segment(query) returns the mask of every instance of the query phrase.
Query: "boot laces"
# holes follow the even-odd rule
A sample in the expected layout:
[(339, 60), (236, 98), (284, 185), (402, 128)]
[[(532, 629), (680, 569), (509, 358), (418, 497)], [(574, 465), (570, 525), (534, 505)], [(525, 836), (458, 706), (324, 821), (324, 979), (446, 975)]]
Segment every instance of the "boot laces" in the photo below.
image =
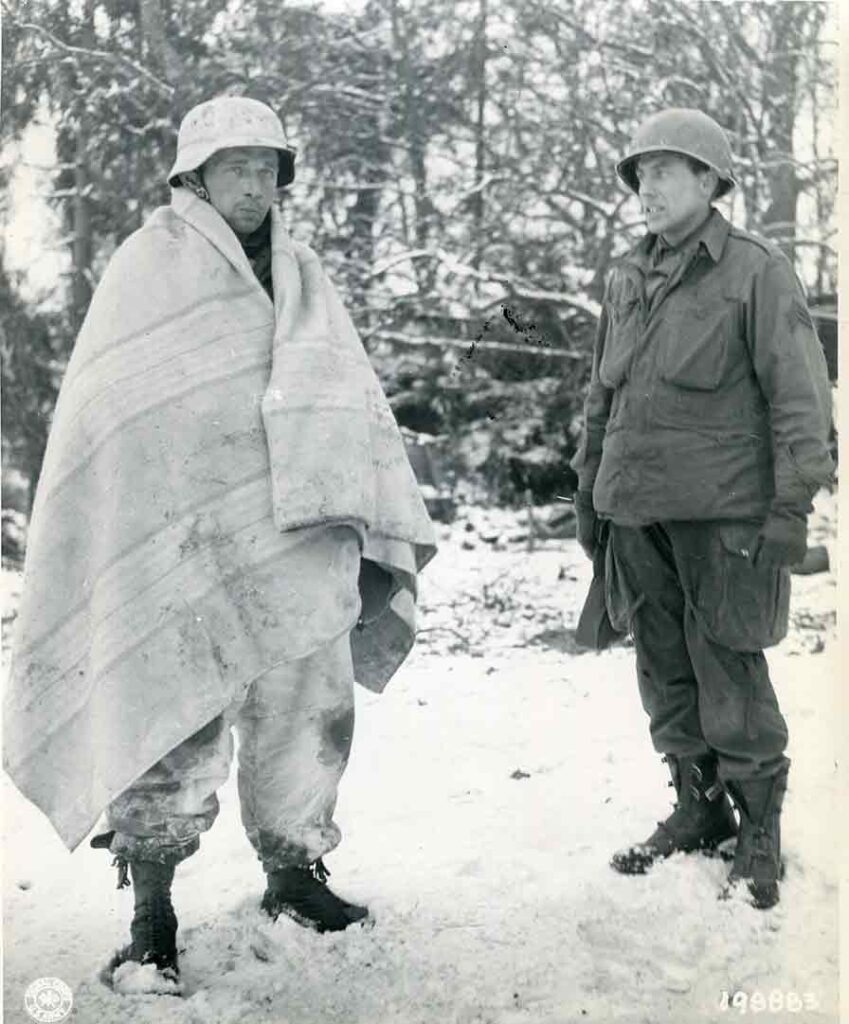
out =
[(118, 880), (116, 888), (121, 889), (126, 888), (130, 886), (129, 871), (129, 864), (127, 860), (120, 856), (115, 856), (112, 862), (112, 866), (117, 868), (118, 874)]
[(153, 894), (145, 901), (141, 915), (142, 934), (143, 938), (139, 945), (146, 947), (141, 950), (140, 962), (143, 964), (153, 962), (157, 967), (174, 966), (174, 948), (176, 923), (170, 898), (167, 893), (158, 892)]

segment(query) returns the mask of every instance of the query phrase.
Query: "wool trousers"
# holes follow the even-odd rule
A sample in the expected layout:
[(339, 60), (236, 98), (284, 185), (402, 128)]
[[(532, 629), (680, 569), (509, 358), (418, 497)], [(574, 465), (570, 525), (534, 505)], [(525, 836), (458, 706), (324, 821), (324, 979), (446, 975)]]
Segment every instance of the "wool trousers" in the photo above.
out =
[(611, 524), (607, 564), (607, 587), (615, 618), (632, 632), (636, 648), (639, 691), (656, 751), (687, 757), (715, 752), (721, 777), (730, 780), (770, 777), (790, 763), (784, 755), (789, 733), (770, 679), (763, 648), (777, 642), (786, 633), (790, 584), (788, 570), (752, 566), (748, 554), (758, 528), (750, 522), (662, 522), (638, 527)]

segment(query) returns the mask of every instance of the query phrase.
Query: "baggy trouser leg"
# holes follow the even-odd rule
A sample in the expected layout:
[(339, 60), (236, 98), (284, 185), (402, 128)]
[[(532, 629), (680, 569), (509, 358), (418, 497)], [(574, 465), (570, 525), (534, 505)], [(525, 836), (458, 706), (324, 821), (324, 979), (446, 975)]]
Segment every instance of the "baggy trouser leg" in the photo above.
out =
[(788, 731), (771, 682), (763, 649), (783, 634), (782, 622), (786, 617), (786, 571), (752, 566), (748, 558), (730, 548), (729, 537), (746, 536), (752, 527), (733, 523), (669, 524), (688, 602), (684, 622), (688, 653), (698, 681), (699, 715), (705, 740), (718, 755), (720, 776), (724, 781), (775, 776), (790, 763), (784, 755), (788, 740)]
[(780, 817), (790, 763), (785, 754), (789, 734), (769, 674), (762, 648), (777, 641), (786, 629), (788, 582), (785, 570), (752, 566), (744, 552), (750, 524), (675, 524), (675, 539), (684, 569), (689, 597), (685, 624), (688, 646), (699, 683), (700, 715), (705, 736), (718, 757), (720, 775), (740, 814), (740, 832), (726, 895), (737, 882), (746, 882), (751, 903), (758, 908), (772, 907), (778, 900), (781, 873)]
[(339, 843), (342, 834), (333, 820), (338, 786), (350, 753), (354, 722), (353, 673), (349, 639), (346, 635), (310, 657), (278, 667), (257, 681), (239, 719), (239, 788), (243, 822), (269, 880), (260, 906), (274, 920), (282, 913), (302, 925), (321, 932), (342, 930), (368, 918), (368, 910), (339, 898), (326, 884), (328, 872), (320, 858)]
[(232, 757), (232, 736), (223, 716), (219, 716), (176, 747), (110, 803), (106, 813), (107, 826), (113, 833), (109, 849), (124, 862), (140, 861), (174, 865), (198, 850), (200, 833), (210, 828), (219, 812), (216, 790), (226, 782)]
[(762, 651), (748, 652), (733, 650), (716, 643), (707, 636), (699, 617), (692, 608), (687, 615), (688, 644), (699, 681), (700, 714), (706, 737), (719, 758), (720, 774), (724, 782), (740, 779), (771, 777), (784, 769), (790, 763), (784, 755), (788, 740), (788, 730), (769, 676), (766, 659)]
[(699, 675), (711, 683), (702, 687), (702, 714), (706, 732), (719, 754), (720, 771), (727, 790), (740, 814), (740, 830), (734, 862), (727, 885), (719, 894), (726, 898), (739, 882), (746, 882), (751, 905), (766, 910), (779, 901), (779, 883), (783, 870), (781, 858), (780, 817), (790, 762), (784, 754), (788, 738), (787, 728), (771, 683), (763, 653), (731, 651), (709, 641), (694, 614), (688, 628)]
[(342, 834), (333, 819), (339, 782), (347, 764), (353, 735), (354, 717), (353, 671), (349, 638), (346, 634), (308, 657), (279, 665), (256, 681), (238, 717), (238, 782), (242, 822), (266, 872), (283, 867), (312, 864), (339, 844)]
[(700, 718), (698, 685), (685, 634), (686, 600), (671, 539), (662, 524), (636, 528), (614, 525), (610, 535), (616, 575), (627, 594), (640, 598), (631, 623), (637, 655), (637, 674), (642, 703), (648, 715), (653, 744), (668, 763), (677, 798), (672, 813), (643, 841), (615, 852), (611, 864), (616, 870), (628, 874), (641, 874), (656, 861), (677, 852), (711, 850), (736, 834), (736, 824), (727, 798), (717, 780), (717, 761), (704, 735)]
[(218, 812), (217, 789), (226, 781), (232, 754), (232, 737), (224, 716), (219, 716), (179, 745), (139, 778), (109, 805), (106, 817), (110, 832), (98, 839), (107, 840), (119, 867), (119, 887), (126, 884), (128, 867), (134, 890), (134, 915), (130, 928), (131, 942), (113, 957), (106, 970), (106, 980), (111, 980), (113, 972), (126, 961), (154, 964), (164, 976), (176, 980), (179, 973), (176, 940), (178, 923), (171, 900), (171, 886), (176, 865), (198, 849), (200, 832), (210, 828)]
[(637, 677), (641, 700), (648, 717), (653, 746), (661, 754), (695, 758), (710, 752), (700, 723), (697, 684), (684, 633), (685, 600), (670, 542), (665, 530), (658, 524), (645, 527), (625, 527), (612, 524), (610, 540), (617, 575), (629, 594), (640, 597), (631, 623), (637, 658)]

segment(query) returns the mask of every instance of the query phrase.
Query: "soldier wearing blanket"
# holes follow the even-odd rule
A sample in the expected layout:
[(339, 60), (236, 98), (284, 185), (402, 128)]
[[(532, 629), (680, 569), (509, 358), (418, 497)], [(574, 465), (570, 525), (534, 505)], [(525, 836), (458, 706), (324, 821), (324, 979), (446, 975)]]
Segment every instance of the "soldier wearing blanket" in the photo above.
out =
[(725, 894), (740, 885), (753, 905), (766, 909), (778, 901), (781, 869), (779, 818), (788, 775), (787, 728), (770, 680), (763, 650), (786, 635), (791, 566), (803, 559), (812, 495), (829, 479), (832, 468), (827, 446), (830, 400), (825, 362), (801, 289), (790, 263), (774, 244), (731, 226), (711, 203), (734, 187), (730, 148), (723, 130), (710, 118), (697, 110), (668, 109), (645, 120), (616, 171), (641, 202), (649, 232), (609, 272), (585, 409), (585, 436), (575, 459), (579, 540), (589, 557), (606, 544), (607, 605), (616, 626), (633, 631), (636, 649), (638, 684), (655, 748), (664, 754), (678, 798), (674, 811), (646, 840), (616, 853), (611, 864), (621, 873), (639, 873), (675, 851), (707, 850), (737, 835), (735, 858)]
[(97, 288), (63, 382), (32, 517), (16, 649), (4, 716), (6, 769), (25, 795), (43, 809), (72, 850), (105, 810), (105, 831), (91, 841), (116, 855), (122, 885), (131, 876), (136, 900), (130, 943), (111, 963), (151, 962), (173, 979), (177, 977), (176, 919), (170, 892), (176, 864), (192, 854), (219, 811), (216, 791), (227, 779), (233, 752), (232, 726), (240, 733), (238, 783), (242, 821), (268, 879), (261, 908), (274, 919), (282, 913), (317, 931), (336, 931), (367, 918), (367, 910), (332, 893), (322, 858), (341, 841), (333, 816), (338, 785), (349, 756), (354, 724), (353, 679), (380, 691), (412, 646), (417, 573), (434, 553), (433, 533), (394, 418), (346, 311), (312, 251), (288, 237), (274, 204), (277, 189), (293, 181), (295, 156), (273, 111), (253, 99), (220, 97), (193, 108), (182, 122), (170, 182), (173, 198), (118, 249)]

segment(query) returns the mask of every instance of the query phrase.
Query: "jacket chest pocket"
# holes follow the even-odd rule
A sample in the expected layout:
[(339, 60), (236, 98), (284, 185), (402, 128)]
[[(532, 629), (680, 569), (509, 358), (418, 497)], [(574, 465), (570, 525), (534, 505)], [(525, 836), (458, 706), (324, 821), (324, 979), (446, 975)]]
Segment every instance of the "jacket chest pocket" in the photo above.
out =
[(599, 366), (599, 378), (605, 387), (615, 389), (624, 381), (627, 376), (637, 342), (642, 329), (642, 324), (639, 299), (637, 297), (610, 305), (609, 319), (603, 354)]
[(660, 379), (678, 387), (698, 391), (715, 391), (725, 375), (737, 329), (737, 310), (735, 302), (719, 299), (713, 303), (667, 314), (659, 368)]

